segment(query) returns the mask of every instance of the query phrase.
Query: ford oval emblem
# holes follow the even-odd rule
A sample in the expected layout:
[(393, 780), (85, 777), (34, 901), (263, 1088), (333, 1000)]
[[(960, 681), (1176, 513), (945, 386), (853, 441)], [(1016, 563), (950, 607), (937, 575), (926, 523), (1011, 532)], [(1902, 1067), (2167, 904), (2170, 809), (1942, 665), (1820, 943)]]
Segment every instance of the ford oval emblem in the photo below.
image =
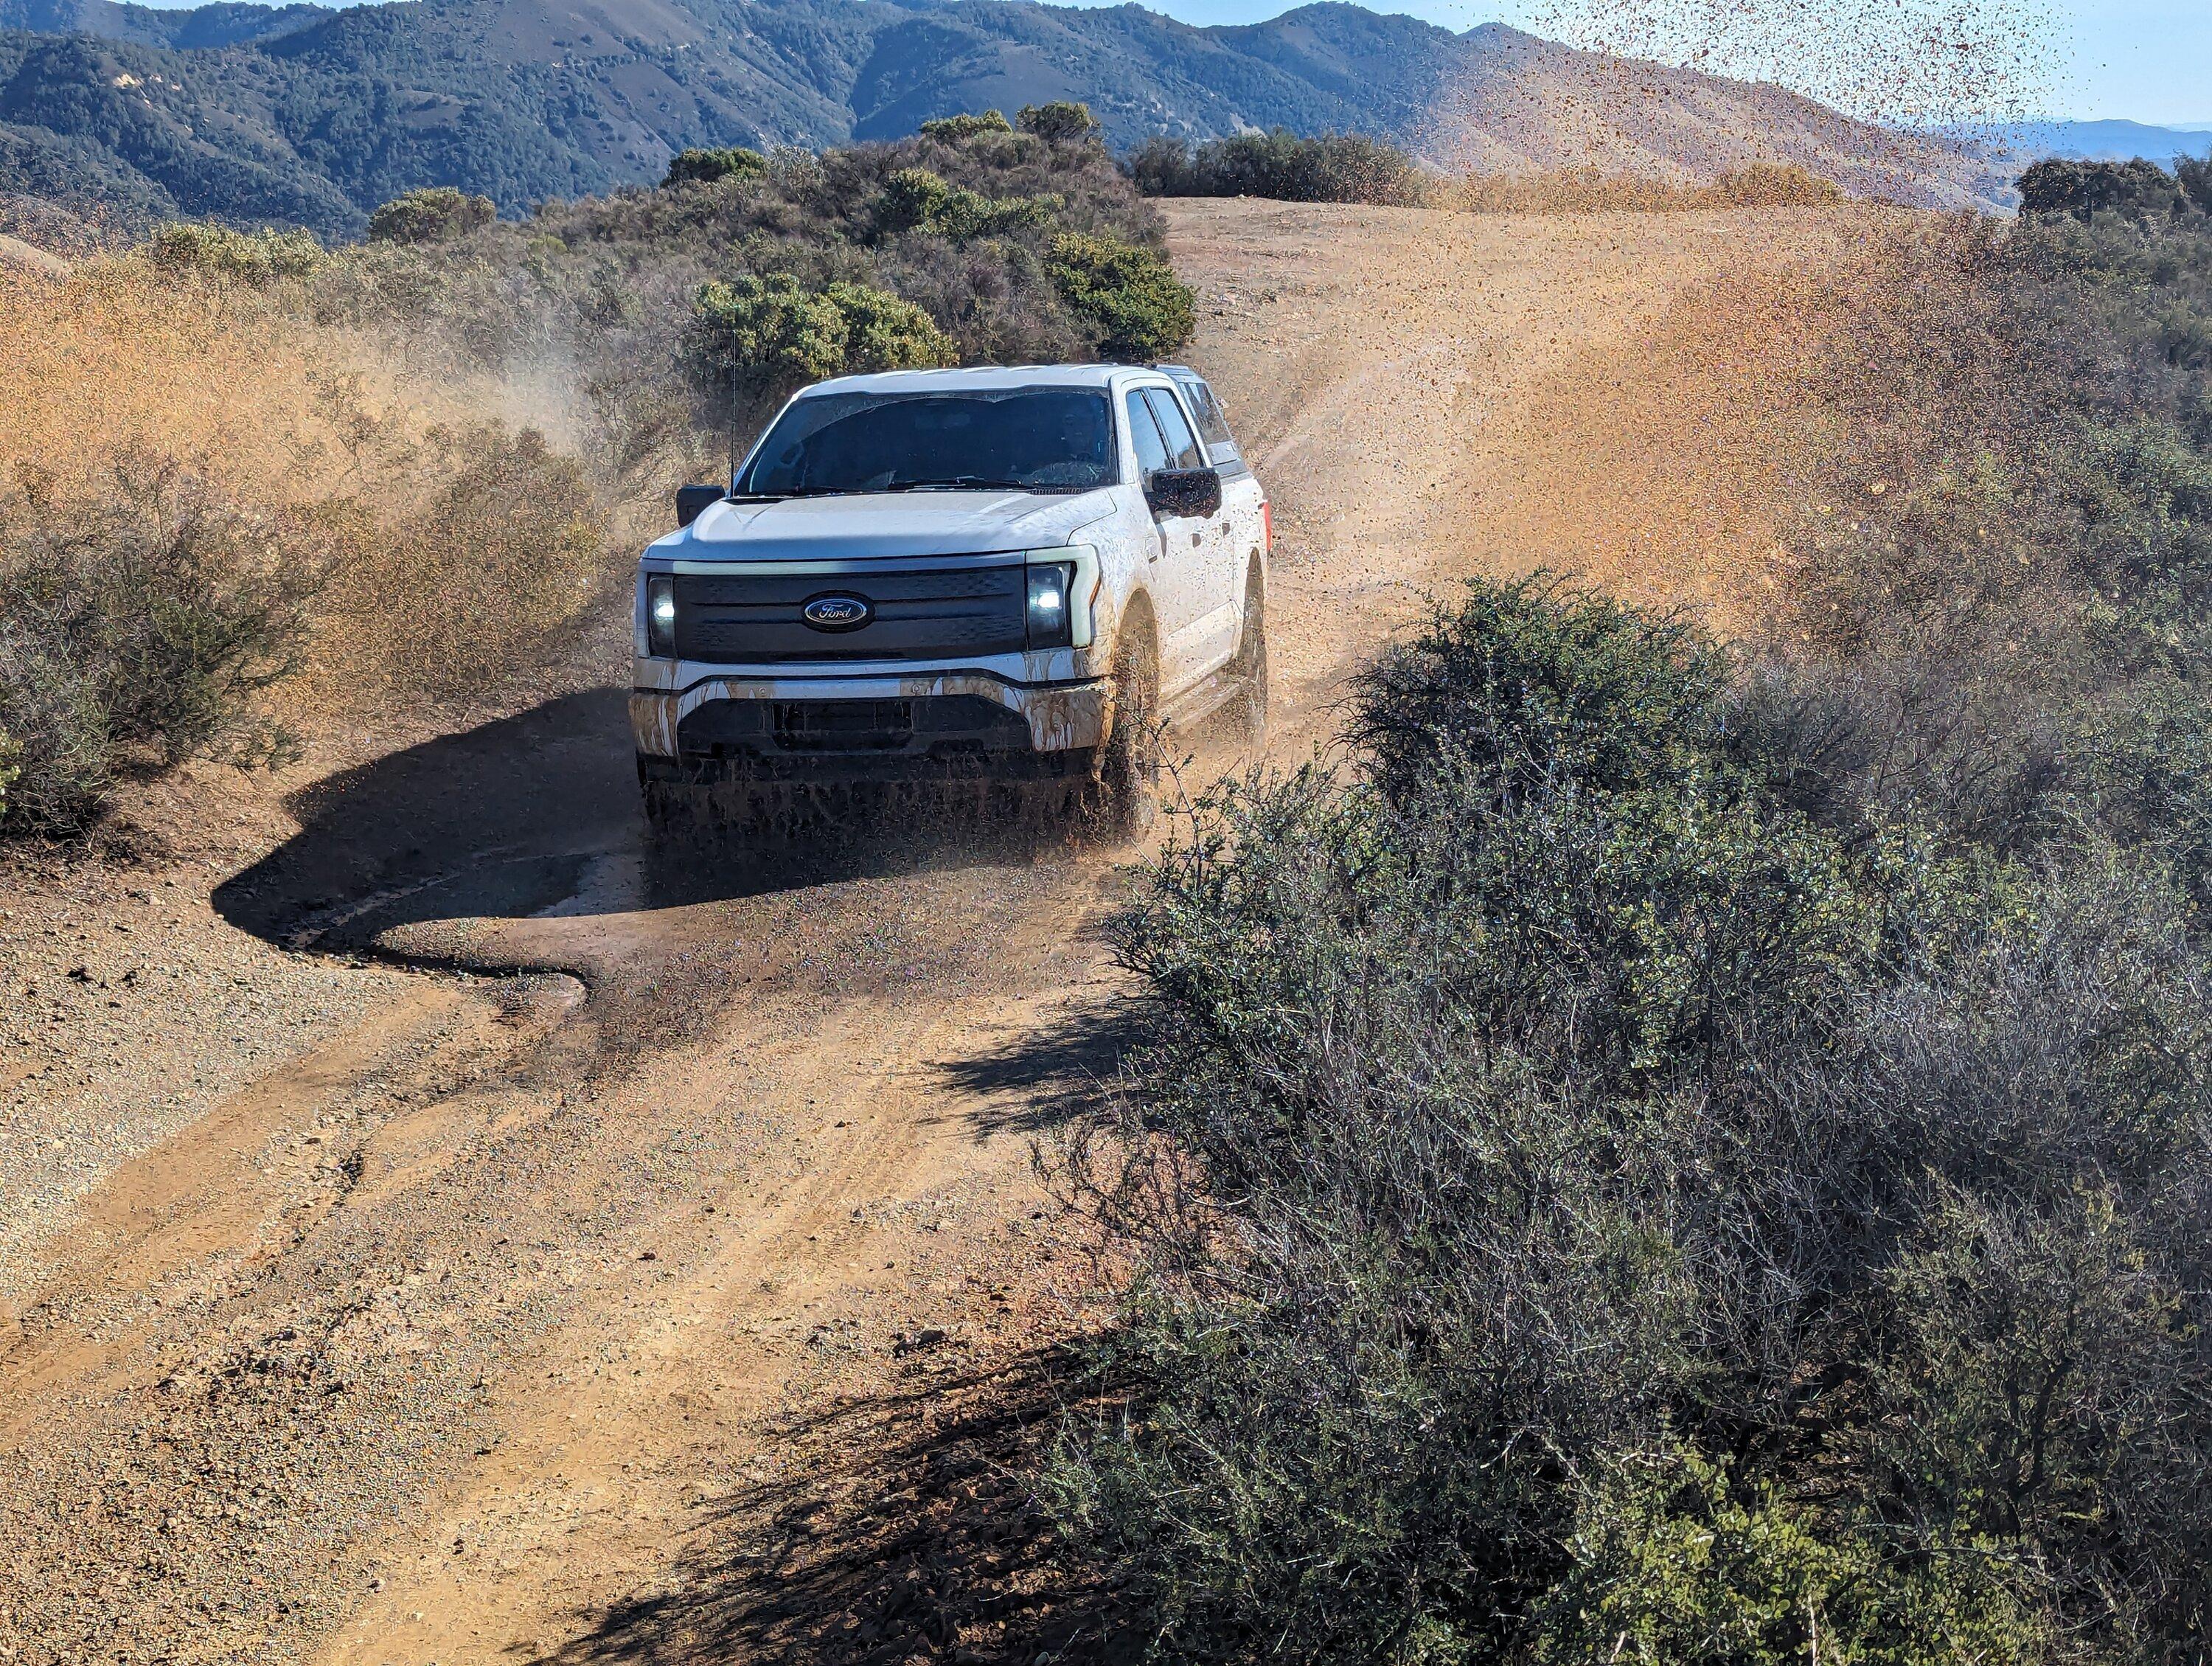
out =
[(872, 618), (873, 606), (866, 599), (851, 593), (832, 593), (813, 597), (804, 605), (802, 617), (806, 624), (818, 630), (835, 632), (854, 630), (865, 625)]

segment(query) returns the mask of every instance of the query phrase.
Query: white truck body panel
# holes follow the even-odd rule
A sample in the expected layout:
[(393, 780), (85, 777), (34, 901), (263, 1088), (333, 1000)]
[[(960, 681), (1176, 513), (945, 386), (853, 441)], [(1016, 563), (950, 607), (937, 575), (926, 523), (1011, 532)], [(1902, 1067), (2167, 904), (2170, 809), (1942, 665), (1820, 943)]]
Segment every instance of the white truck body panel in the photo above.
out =
[[(1143, 401), (1165, 399), (1155, 432), (1166, 433), (1179, 415), (1193, 439), (1205, 433), (1199, 401), (1173, 375), (1149, 367), (1067, 366), (912, 373), (841, 379), (802, 391), (792, 403), (833, 393), (917, 393), (1094, 387), (1107, 395), (1115, 416), (1115, 480), (1089, 489), (1029, 490), (996, 487), (871, 491), (716, 502), (643, 552), (637, 591), (632, 721), (641, 759), (685, 760), (695, 714), (730, 716), (727, 702), (879, 702), (957, 696), (1018, 715), (1034, 752), (1081, 751), (1099, 748), (1113, 720), (1107, 685), (1121, 629), (1139, 610), (1150, 610), (1156, 635), (1160, 702), (1170, 717), (1179, 697), (1202, 698), (1239, 649), (1247, 581), (1267, 559), (1263, 491), (1232, 446), (1197, 441), (1202, 467), (1220, 460), (1221, 508), (1207, 516), (1154, 512), (1134, 425)], [(917, 652), (910, 641), (895, 656), (868, 656), (878, 593), (923, 569), (940, 577), (1054, 562), (1079, 575), (1073, 638), (1060, 646)], [(648, 615), (648, 585), (714, 583), (717, 578), (787, 584), (778, 595), (849, 591), (869, 606), (868, 629), (821, 637), (818, 660), (804, 648), (752, 660), (678, 651), (676, 632), (656, 642)]]

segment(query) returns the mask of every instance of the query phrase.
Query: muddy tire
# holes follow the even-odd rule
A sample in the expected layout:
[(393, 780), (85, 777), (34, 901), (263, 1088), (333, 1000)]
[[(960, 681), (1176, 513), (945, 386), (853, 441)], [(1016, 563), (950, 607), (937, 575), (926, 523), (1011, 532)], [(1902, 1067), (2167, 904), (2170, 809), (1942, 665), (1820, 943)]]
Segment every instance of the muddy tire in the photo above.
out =
[(641, 766), (641, 792), (643, 815), (650, 836), (663, 840), (687, 836), (695, 830), (699, 818), (698, 789), (664, 780), (644, 778)]
[(1135, 838), (1149, 829), (1154, 818), (1161, 755), (1157, 646), (1149, 618), (1132, 619), (1125, 628), (1115, 663), (1112, 727), (1102, 757), (1091, 818), (1101, 835), (1109, 838)]
[(1233, 731), (1250, 757), (1256, 759), (1264, 748), (1267, 729), (1269, 702), (1269, 678), (1264, 579), (1256, 562), (1247, 577), (1243, 623), (1237, 650), (1229, 671), (1242, 684), (1228, 711)]

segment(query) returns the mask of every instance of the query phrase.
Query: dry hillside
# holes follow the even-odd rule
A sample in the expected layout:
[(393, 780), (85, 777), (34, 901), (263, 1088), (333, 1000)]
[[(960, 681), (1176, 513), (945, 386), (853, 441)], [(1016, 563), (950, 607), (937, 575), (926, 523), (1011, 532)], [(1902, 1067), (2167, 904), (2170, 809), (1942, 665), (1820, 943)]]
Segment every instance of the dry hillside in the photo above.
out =
[(1783, 88), (1574, 49), (1498, 25), (1486, 25), (1464, 38), (1471, 46), (1462, 69), (1443, 83), (1415, 142), (1426, 157), (1449, 172), (1510, 174), (1582, 168), (1680, 183), (1704, 183), (1749, 163), (1796, 165), (1842, 184), (1850, 193), (1929, 207), (1999, 209), (2010, 201), (2010, 179), (1985, 157), (1859, 121)]

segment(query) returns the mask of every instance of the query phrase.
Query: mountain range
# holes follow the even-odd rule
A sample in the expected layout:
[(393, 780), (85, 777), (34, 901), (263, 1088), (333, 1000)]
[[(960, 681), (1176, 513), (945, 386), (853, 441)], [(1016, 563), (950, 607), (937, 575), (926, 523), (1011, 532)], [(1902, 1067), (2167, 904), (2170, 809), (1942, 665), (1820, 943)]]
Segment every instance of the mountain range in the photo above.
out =
[(2177, 159), (2212, 155), (2212, 130), (2151, 125), (2124, 119), (2028, 121), (1969, 129), (1965, 135), (2002, 149), (2037, 159), (2050, 157), (2079, 161), (2123, 161), (2141, 157), (2170, 167)]
[(933, 115), (1071, 98), (1088, 101), (1117, 148), (1162, 131), (1198, 140), (1255, 128), (1355, 131), (1392, 138), (1435, 160), (1521, 171), (1589, 163), (1668, 178), (1701, 179), (1748, 160), (1798, 161), (1862, 192), (1932, 204), (1997, 204), (2005, 192), (2003, 168), (1938, 142), (1867, 127), (1782, 89), (1581, 52), (1494, 23), (1461, 33), (1343, 3), (1309, 4), (1261, 24), (1196, 28), (1134, 5), (1076, 9), (1017, 0), (404, 0), (345, 9), (224, 3), (173, 11), (102, 0), (0, 0), (0, 190), (97, 205), (126, 219), (205, 215), (236, 222), (303, 224), (330, 238), (358, 235), (370, 207), (416, 185), (451, 185), (491, 196), (505, 211), (658, 178), (674, 150), (699, 144), (823, 145), (906, 133)]

